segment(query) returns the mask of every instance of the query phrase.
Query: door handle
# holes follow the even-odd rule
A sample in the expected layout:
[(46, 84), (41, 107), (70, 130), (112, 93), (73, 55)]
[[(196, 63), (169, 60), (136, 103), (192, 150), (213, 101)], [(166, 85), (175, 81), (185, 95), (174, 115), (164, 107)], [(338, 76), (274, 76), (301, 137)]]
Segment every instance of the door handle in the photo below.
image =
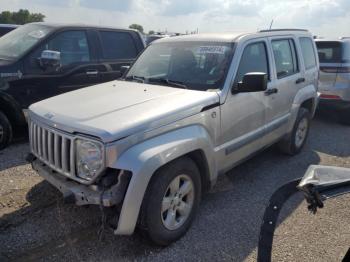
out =
[(99, 72), (96, 70), (87, 70), (86, 73), (86, 75), (92, 76), (96, 76)]
[(268, 89), (265, 91), (265, 95), (268, 95), (266, 96), (278, 93), (278, 89), (276, 88), (270, 88), (272, 89)]
[(305, 78), (301, 78), (297, 79), (295, 83), (297, 84), (305, 82)]

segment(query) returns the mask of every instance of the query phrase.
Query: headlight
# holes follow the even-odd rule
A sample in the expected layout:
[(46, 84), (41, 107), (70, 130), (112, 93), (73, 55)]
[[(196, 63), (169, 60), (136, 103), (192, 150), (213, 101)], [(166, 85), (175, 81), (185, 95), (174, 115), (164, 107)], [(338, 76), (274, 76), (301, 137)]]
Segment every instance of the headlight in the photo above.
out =
[(102, 170), (103, 166), (104, 157), (103, 156), (103, 150), (102, 145), (96, 142), (80, 139), (76, 139), (76, 154), (77, 174), (79, 177), (87, 180), (91, 180)]

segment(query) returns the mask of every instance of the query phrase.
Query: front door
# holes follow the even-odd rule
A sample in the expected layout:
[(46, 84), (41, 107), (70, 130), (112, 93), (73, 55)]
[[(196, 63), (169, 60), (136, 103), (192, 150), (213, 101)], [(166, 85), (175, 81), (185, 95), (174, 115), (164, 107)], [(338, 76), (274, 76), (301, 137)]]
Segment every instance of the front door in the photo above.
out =
[[(225, 102), (221, 108), (221, 124), (222, 132), (219, 141), (221, 145), (220, 159), (219, 162), (220, 168), (227, 169), (231, 167), (232, 163), (236, 163), (258, 150), (263, 146), (262, 139), (264, 133), (266, 105), (265, 104), (265, 92), (242, 93), (234, 94), (230, 92)], [(237, 72), (234, 81), (233, 86), (240, 82), (245, 74), (252, 72), (263, 72), (270, 75), (268, 63), (267, 43), (265, 39), (248, 41), (240, 50), (242, 54)]]
[[(98, 64), (96, 58), (92, 55), (90, 43), (85, 30), (71, 30), (57, 33), (49, 39), (42, 45), (38, 48), (26, 59), (24, 67), (24, 74), (22, 80), (22, 87), (26, 94), (21, 98), (23, 107), (27, 107), (32, 103), (57, 95), (101, 82), (100, 71), (105, 69), (103, 66)], [(38, 60), (43, 50), (60, 51), (61, 63), (60, 67), (54, 70), (40, 67)]]

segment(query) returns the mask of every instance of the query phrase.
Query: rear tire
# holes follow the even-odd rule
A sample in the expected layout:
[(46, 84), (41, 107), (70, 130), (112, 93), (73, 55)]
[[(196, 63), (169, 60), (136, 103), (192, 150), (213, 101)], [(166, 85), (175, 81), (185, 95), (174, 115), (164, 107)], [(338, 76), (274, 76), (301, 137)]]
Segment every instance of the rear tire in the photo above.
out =
[(11, 142), (13, 133), (12, 132), (12, 127), (6, 115), (0, 111), (0, 150), (1, 150), (7, 147), (10, 143)]
[(344, 124), (345, 125), (350, 125), (350, 109), (346, 110), (344, 110), (340, 112), (340, 123)]
[(141, 226), (144, 233), (157, 245), (166, 246), (179, 239), (187, 232), (193, 221), (198, 210), (201, 196), (201, 183), (199, 170), (194, 162), (189, 157), (183, 157), (172, 162), (166, 165), (156, 172), (152, 178), (144, 198), (141, 211)]
[(300, 108), (294, 125), (292, 131), (288, 136), (287, 138), (280, 141), (278, 145), (281, 151), (286, 154), (291, 155), (295, 155), (299, 153), (305, 144), (306, 141), (308, 136), (310, 125), (311, 116), (309, 110), (305, 108)]

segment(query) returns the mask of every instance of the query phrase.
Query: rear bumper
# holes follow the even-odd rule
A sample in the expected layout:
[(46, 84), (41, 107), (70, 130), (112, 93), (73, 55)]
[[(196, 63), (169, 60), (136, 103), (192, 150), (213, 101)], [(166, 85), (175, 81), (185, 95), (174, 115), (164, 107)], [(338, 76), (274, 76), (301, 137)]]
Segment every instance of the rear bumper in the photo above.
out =
[(118, 178), (118, 182), (110, 187), (104, 190), (100, 186), (94, 185), (87, 186), (78, 183), (74, 181), (70, 180), (56, 172), (43, 163), (39, 159), (34, 159), (31, 163), (33, 169), (37, 171), (37, 173), (60, 191), (67, 202), (72, 202), (78, 205), (98, 205), (102, 204), (103, 206), (108, 207), (114, 206), (119, 204), (123, 201), (125, 193), (131, 178), (131, 173), (121, 171)]
[(342, 111), (343, 110), (350, 110), (350, 101), (339, 100), (335, 99), (322, 99), (322, 97), (319, 101), (319, 108), (324, 109), (330, 109)]

